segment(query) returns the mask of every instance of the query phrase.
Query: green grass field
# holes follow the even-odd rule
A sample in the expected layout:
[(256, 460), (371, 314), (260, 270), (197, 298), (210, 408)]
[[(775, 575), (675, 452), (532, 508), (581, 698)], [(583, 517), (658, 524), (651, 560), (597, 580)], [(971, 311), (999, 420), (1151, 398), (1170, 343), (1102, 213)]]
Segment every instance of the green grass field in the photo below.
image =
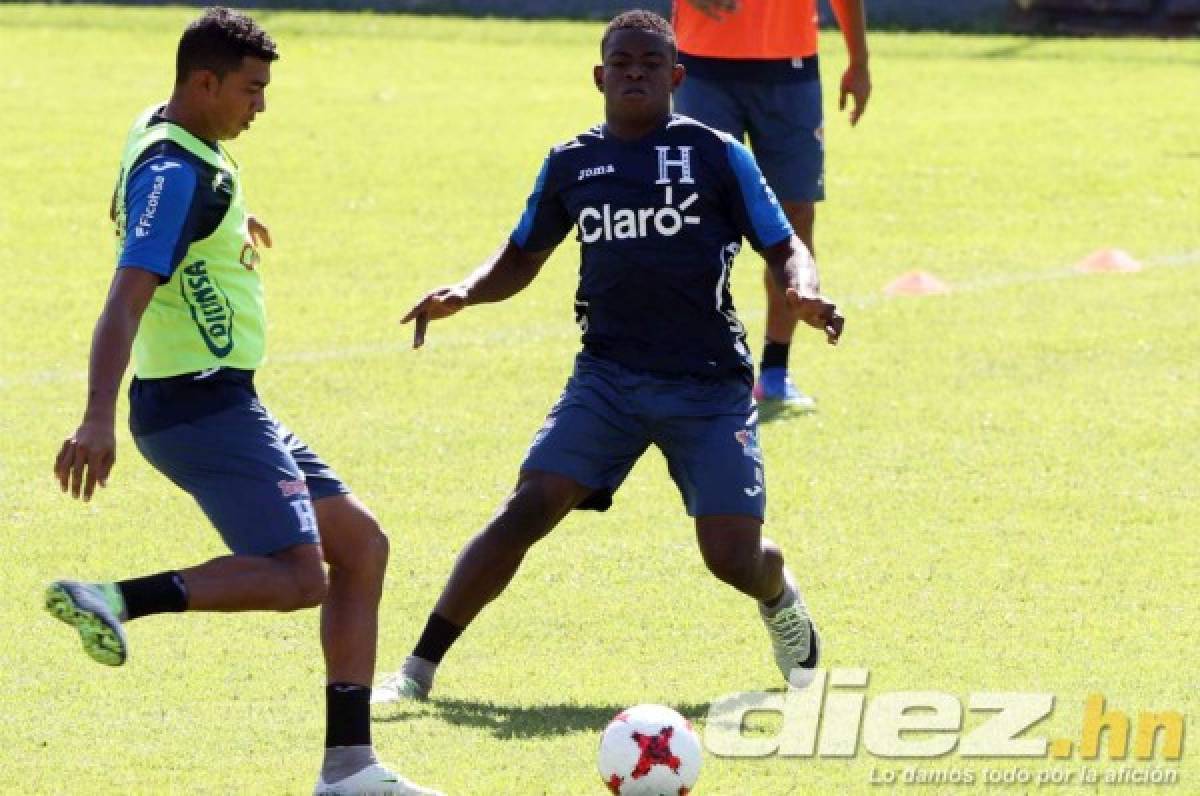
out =
[[(824, 632), (827, 666), (870, 668), (869, 696), (890, 691), (1052, 692), (1058, 707), (1031, 735), (1077, 737), (1086, 694), (1103, 692), (1114, 709), (1199, 711), (1200, 562), (1194, 513), (1200, 504), (1200, 333), (1200, 43), (879, 34), (872, 37), (876, 94), (859, 129), (850, 130), (829, 96), (843, 62), (837, 34), (828, 33), (826, 66), (830, 199), (818, 214), (818, 251), (826, 291), (844, 301), (848, 332), (836, 350), (811, 333), (793, 354), (801, 385), (820, 396), (820, 415), (764, 426), (770, 496), (768, 531), (786, 550)], [(429, 347), (415, 354), (397, 320), (422, 290), (464, 275), (510, 231), (546, 148), (598, 120), (602, 105), (590, 82), (600, 25), (262, 12), (282, 51), (264, 117), (232, 149), (244, 168), (251, 206), (271, 225), (276, 244), (264, 262), (271, 316), (271, 359), (258, 380), (267, 403), (327, 458), (378, 514), (394, 540), (380, 643), (380, 669), (393, 669), (410, 649), (459, 548), (507, 493), (527, 444), (563, 384), (578, 340), (570, 312), (577, 253), (566, 244), (524, 295), (431, 327)], [(0, 8), (0, 248), (7, 295), (0, 323), (0, 508), (2, 518), (0, 792), (51, 794), (296, 794), (312, 788), (323, 732), (322, 670), (314, 614), (163, 617), (133, 624), (129, 665), (110, 671), (84, 657), (74, 636), (40, 610), (42, 587), (53, 577), (117, 578), (191, 564), (223, 551), (198, 509), (137, 456), (124, 428), (111, 485), (86, 507), (62, 497), (49, 476), (54, 452), (82, 414), (87, 346), (114, 262), (106, 211), (124, 132), (137, 111), (169, 93), (176, 36), (194, 10), (5, 6)], [(385, 715), (374, 725), (378, 749), (410, 777), (455, 794), (600, 794), (594, 764), (600, 729), (619, 708), (644, 701), (675, 705), (702, 724), (709, 702), (728, 693), (779, 686), (753, 606), (707, 576), (661, 456), (651, 452), (634, 472), (608, 514), (574, 516), (532, 553), (513, 586), (465, 635), (442, 668), (434, 702)], [(1083, 760), (879, 760), (861, 749), (854, 758), (707, 758), (698, 793), (744, 795), (869, 793), (872, 769), (1083, 768)], [(1149, 267), (1137, 274), (1075, 276), (1069, 265), (1104, 245), (1126, 248)], [(735, 279), (735, 296), (756, 341), (764, 323), (758, 258), (745, 254)], [(930, 270), (958, 289), (948, 296), (886, 300), (881, 286), (914, 268)], [(1200, 764), (1186, 745), (1172, 793), (1199, 792)]]

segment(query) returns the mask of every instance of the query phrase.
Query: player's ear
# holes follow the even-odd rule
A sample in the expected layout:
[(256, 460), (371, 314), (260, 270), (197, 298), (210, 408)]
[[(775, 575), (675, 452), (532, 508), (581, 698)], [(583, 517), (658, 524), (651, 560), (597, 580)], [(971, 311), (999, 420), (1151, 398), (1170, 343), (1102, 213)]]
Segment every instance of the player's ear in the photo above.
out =
[(211, 70), (203, 69), (199, 69), (192, 74), (197, 86), (203, 94), (211, 97), (219, 92), (221, 81), (217, 74)]
[(681, 64), (677, 63), (673, 66), (672, 73), (672, 90), (677, 89), (683, 82), (686, 76), (686, 72), (685, 67)]
[(597, 89), (602, 93), (604, 84), (604, 65), (596, 65), (593, 69), (593, 78)]

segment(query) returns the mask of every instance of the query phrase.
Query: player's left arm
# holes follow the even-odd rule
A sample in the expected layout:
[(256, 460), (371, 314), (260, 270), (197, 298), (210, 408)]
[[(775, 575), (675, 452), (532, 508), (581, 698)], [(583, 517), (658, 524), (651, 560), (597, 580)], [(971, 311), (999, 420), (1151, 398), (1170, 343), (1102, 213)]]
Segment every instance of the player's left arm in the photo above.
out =
[(855, 101), (849, 117), (850, 125), (855, 125), (864, 113), (872, 90), (869, 66), (869, 54), (866, 32), (866, 18), (863, 0), (831, 0), (831, 4), (846, 44), (849, 63), (841, 80), (839, 98), (839, 110), (845, 110), (848, 96)]
[(732, 220), (740, 232), (763, 257), (769, 272), (785, 296), (789, 307), (797, 319), (825, 333), (830, 344), (836, 344), (842, 332), (844, 320), (833, 303), (821, 295), (816, 262), (806, 245), (797, 237), (750, 151), (739, 141), (723, 135), (729, 173), (728, 187), (733, 198), (729, 205)]

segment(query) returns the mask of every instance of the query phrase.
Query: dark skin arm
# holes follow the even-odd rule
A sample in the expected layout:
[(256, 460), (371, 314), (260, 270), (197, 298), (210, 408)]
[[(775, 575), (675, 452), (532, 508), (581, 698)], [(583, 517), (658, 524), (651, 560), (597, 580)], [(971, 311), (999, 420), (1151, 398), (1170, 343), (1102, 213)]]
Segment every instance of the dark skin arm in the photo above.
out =
[(553, 251), (553, 248), (537, 252), (526, 252), (509, 240), (461, 283), (435, 289), (422, 297), (402, 319), (402, 323), (415, 322), (413, 348), (423, 346), (427, 326), (430, 321), (449, 317), (466, 306), (503, 301), (517, 294), (531, 283)]
[(839, 100), (839, 110), (845, 110), (848, 98), (852, 97), (854, 102), (848, 119), (853, 127), (865, 111), (872, 87), (869, 69), (869, 56), (866, 35), (866, 24), (863, 0), (831, 0), (831, 6), (841, 28), (847, 49), (849, 63), (840, 83)]
[(115, 274), (103, 309), (94, 329), (89, 365), (88, 398), (83, 420), (77, 430), (64, 441), (54, 463), (54, 473), (63, 491), (70, 490), (72, 497), (90, 500), (97, 484), (104, 486), (115, 462), (116, 447), (114, 429), (115, 408), (118, 394), (141, 317), (160, 283), (158, 275), (136, 268), (120, 268)]
[(815, 261), (803, 243), (794, 235), (782, 242), (761, 251), (767, 267), (776, 283), (785, 294), (788, 306), (797, 319), (816, 329), (824, 331), (830, 345), (836, 345), (844, 327), (844, 318), (839, 314), (835, 305), (820, 294), (820, 283)]

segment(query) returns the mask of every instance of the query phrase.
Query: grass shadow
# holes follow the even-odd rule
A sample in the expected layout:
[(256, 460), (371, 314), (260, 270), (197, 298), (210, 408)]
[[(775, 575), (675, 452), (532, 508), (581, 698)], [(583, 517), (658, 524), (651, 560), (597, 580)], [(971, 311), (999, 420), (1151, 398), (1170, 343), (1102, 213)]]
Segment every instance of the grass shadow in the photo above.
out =
[(975, 59), (987, 59), (1002, 60), (1016, 58), (1026, 54), (1037, 45), (1037, 39), (1027, 38), (1005, 45), (989, 49), (974, 55)]
[[(435, 718), (456, 726), (487, 730), (496, 738), (503, 740), (537, 738), (587, 732), (599, 733), (615, 715), (628, 706), (624, 705), (547, 704), (511, 705), (457, 699), (434, 699), (424, 703), (410, 702), (395, 705), (372, 718), (377, 723), (389, 723), (421, 718)], [(672, 705), (672, 707), (687, 718), (696, 721), (707, 715), (709, 704)]]

